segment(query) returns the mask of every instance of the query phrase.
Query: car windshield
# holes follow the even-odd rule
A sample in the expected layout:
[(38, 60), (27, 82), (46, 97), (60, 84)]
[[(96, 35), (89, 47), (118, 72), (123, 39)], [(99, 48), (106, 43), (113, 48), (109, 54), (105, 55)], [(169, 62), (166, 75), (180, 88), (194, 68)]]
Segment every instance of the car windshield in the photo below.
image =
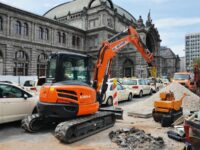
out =
[(174, 77), (175, 80), (186, 80), (190, 78), (189, 74), (175, 74)]
[(124, 85), (137, 85), (137, 81), (135, 80), (123, 80), (122, 83)]
[(35, 81), (31, 80), (27, 80), (29, 81), (25, 81), (24, 86), (27, 87), (33, 87), (35, 85)]
[(169, 82), (169, 80), (167, 79), (163, 79), (163, 82)]

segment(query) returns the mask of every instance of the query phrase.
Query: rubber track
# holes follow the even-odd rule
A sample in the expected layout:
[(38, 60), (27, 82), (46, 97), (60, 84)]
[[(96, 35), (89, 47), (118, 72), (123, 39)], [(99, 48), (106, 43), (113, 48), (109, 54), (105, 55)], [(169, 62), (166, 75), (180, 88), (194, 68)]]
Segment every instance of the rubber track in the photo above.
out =
[(41, 120), (41, 118), (39, 114), (34, 114), (29, 116), (28, 116), (22, 120), (21, 125), (21, 126), (24, 130), (28, 132), (33, 133), (38, 132), (35, 130), (33, 130), (32, 126), (32, 122), (37, 119)]
[[(114, 126), (116, 118), (115, 117), (114, 113), (108, 112), (98, 112), (95, 114), (90, 116), (84, 117), (79, 118), (81, 119), (68, 120), (70, 121), (63, 122), (58, 125), (55, 130), (55, 137), (59, 139), (62, 142), (70, 144), (71, 143), (75, 142), (92, 135), (106, 129), (111, 127)], [(112, 123), (106, 126), (102, 126), (104, 127), (99, 129), (77, 137), (73, 137), (72, 139), (67, 139), (67, 134), (70, 129), (74, 129), (73, 128), (78, 126), (79, 125), (83, 125), (84, 123), (86, 124), (91, 121), (97, 120), (98, 122), (98, 119), (103, 119), (105, 117), (109, 117), (107, 116), (111, 116), (113, 119)]]

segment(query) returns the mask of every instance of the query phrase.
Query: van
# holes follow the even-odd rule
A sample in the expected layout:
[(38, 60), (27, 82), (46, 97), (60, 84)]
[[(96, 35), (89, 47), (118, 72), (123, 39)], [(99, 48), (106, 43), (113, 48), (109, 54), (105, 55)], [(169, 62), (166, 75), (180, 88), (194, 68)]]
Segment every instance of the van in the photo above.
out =
[(194, 74), (189, 72), (177, 72), (176, 74), (175, 72), (172, 82), (176, 82), (181, 84), (182, 85), (186, 87), (192, 91), (194, 92), (196, 91), (196, 87), (194, 83)]

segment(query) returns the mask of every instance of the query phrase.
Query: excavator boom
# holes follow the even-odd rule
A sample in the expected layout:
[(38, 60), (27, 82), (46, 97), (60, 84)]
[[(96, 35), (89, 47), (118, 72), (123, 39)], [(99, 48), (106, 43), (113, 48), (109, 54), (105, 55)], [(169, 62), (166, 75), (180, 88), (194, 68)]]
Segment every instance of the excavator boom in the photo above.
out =
[[(103, 42), (102, 46), (99, 52), (98, 58), (96, 64), (94, 76), (94, 82), (93, 87), (95, 88), (98, 95), (98, 101), (101, 103), (103, 95), (104, 95), (107, 89), (107, 81), (110, 75), (111, 70), (112, 60), (120, 50), (122, 50), (126, 45), (131, 44), (132, 44), (141, 55), (148, 64), (148, 66), (152, 66), (152, 62), (154, 58), (153, 55), (153, 53), (151, 53), (142, 41), (139, 35), (135, 29), (131, 26), (128, 29), (116, 35), (107, 41)], [(128, 35), (118, 40), (115, 41), (113, 40), (125, 34), (127, 31), (128, 33)]]

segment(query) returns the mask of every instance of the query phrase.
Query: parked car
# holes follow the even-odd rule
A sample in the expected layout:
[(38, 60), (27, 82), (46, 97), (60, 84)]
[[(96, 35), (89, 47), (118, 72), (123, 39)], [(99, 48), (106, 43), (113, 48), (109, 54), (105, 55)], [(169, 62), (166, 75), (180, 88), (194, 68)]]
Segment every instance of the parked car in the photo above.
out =
[(163, 88), (163, 83), (161, 79), (160, 78), (154, 79), (156, 78), (150, 78), (146, 79), (148, 83), (153, 91), (153, 92), (157, 92), (158, 91), (162, 88)]
[(194, 74), (189, 72), (177, 72), (176, 74), (175, 72), (172, 82), (176, 82), (181, 84), (191, 90), (191, 91), (195, 91), (196, 89), (196, 87), (194, 83)]
[(25, 81), (24, 85), (23, 85), (25, 90), (33, 94), (38, 95), (42, 85), (45, 83), (46, 79), (46, 77), (41, 77), (37, 80), (29, 80)]
[(141, 97), (143, 97), (143, 95), (147, 95), (150, 94), (150, 96), (153, 92), (153, 90), (149, 84), (148, 86), (148, 82), (144, 79), (138, 78), (140, 79), (130, 79), (133, 81), (131, 82), (135, 84), (131, 86), (133, 87), (132, 88), (134, 92), (132, 93), (135, 95)]
[[(117, 85), (117, 91), (118, 101), (122, 101), (127, 100), (131, 101), (133, 97), (133, 93), (128, 89), (122, 86), (121, 83), (118, 82)], [(112, 106), (113, 104), (113, 97), (115, 93), (115, 91), (113, 89), (113, 84), (109, 79), (109, 82), (107, 82), (108, 86), (107, 90), (103, 99), (103, 104), (107, 104), (108, 106)]]
[(170, 84), (170, 81), (167, 79), (161, 79), (163, 83), (163, 86), (166, 86)]
[(38, 100), (37, 99), (36, 97), (33, 97), (33, 95), (19, 87), (12, 84), (4, 83), (0, 83), (0, 124), (14, 121), (21, 120), (26, 116), (30, 115), (37, 112), (36, 104)]

